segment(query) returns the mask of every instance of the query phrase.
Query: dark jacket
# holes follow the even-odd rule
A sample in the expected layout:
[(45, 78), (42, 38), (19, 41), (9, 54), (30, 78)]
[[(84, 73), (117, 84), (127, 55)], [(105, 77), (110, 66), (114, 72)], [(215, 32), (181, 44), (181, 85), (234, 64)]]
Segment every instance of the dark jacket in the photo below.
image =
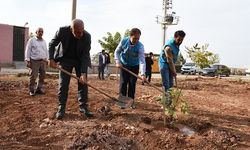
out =
[(146, 67), (146, 71), (150, 71), (151, 73), (153, 63), (154, 63), (152, 59), (152, 58), (147, 56), (146, 58), (145, 56)]
[(110, 64), (111, 62), (110, 61), (110, 57), (109, 53), (105, 53), (106, 57), (106, 64)]
[[(64, 26), (66, 27), (62, 27), (58, 30), (53, 38), (49, 44), (49, 59), (53, 59), (57, 62), (60, 62), (61, 59), (64, 55), (68, 49), (70, 40), (70, 34), (72, 34), (71, 31), (70, 26)], [(86, 31), (84, 31), (84, 35), (79, 39), (76, 50), (77, 50), (77, 58), (81, 63), (81, 73), (87, 73), (87, 69), (89, 64), (90, 64), (90, 52), (89, 52), (91, 48), (91, 35)]]
[(99, 66), (102, 66), (106, 64), (106, 55), (104, 53), (105, 59), (105, 63), (103, 63), (103, 54), (101, 53), (100, 52), (98, 58)]

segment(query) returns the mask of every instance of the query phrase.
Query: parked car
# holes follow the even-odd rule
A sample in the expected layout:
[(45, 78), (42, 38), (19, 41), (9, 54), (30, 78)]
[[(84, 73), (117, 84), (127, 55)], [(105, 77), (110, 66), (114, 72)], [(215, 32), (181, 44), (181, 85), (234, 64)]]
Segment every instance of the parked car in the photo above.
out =
[(230, 74), (230, 70), (227, 66), (223, 65), (216, 64), (212, 65), (210, 67), (204, 68), (203, 67), (201, 74), (201, 75), (206, 76), (204, 75), (213, 76), (219, 76), (217, 75), (223, 76), (227, 76), (227, 78)]
[(250, 67), (246, 70), (245, 71), (246, 75), (249, 76), (250, 76)]
[(186, 73), (195, 75), (197, 71), (197, 67), (196, 67), (195, 63), (185, 63), (181, 68), (181, 74), (185, 74)]

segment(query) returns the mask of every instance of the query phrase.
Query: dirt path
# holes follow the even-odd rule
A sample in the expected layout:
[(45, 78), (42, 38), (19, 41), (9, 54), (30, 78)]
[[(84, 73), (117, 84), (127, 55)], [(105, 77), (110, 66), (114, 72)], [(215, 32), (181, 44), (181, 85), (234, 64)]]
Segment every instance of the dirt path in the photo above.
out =
[[(143, 86), (138, 81), (136, 95), (136, 101), (137, 109), (130, 109), (120, 110), (110, 99), (89, 88), (89, 102), (90, 108), (95, 114), (94, 119), (88, 119), (80, 115), (76, 95), (76, 85), (74, 80), (71, 80), (71, 89), (69, 95), (66, 114), (65, 118), (61, 121), (54, 119), (54, 114), (57, 109), (57, 93), (58, 81), (56, 76), (50, 75), (46, 82), (46, 95), (39, 95), (32, 97), (28, 95), (28, 77), (24, 76), (18, 77), (14, 75), (1, 75), (0, 78), (0, 149), (106, 149), (118, 149), (123, 150), (132, 149), (134, 150), (181, 149), (250, 149), (250, 83), (242, 81), (231, 81), (223, 79), (209, 78), (189, 78), (185, 81), (179, 78), (179, 87), (183, 87), (184, 98), (190, 103), (190, 116), (179, 116), (177, 123), (191, 128), (195, 131), (195, 135), (189, 136), (185, 135), (176, 128), (169, 126), (164, 127), (161, 106), (158, 101), (154, 100), (161, 94), (149, 86)], [(104, 81), (95, 80), (94, 76), (89, 78), (91, 84), (113, 96), (118, 96), (118, 91), (119, 81), (114, 77)], [(101, 112), (100, 109), (104, 106), (111, 108), (110, 112)], [(159, 81), (153, 79), (154, 84), (159, 86)]]

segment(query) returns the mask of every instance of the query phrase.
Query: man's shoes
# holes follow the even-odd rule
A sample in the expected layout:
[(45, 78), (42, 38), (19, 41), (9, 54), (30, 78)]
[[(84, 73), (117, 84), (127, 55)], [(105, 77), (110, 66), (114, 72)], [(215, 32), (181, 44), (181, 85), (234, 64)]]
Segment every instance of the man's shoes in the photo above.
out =
[(129, 107), (132, 109), (136, 109), (136, 107), (134, 103)]
[(31, 96), (35, 96), (35, 92), (34, 91), (30, 91), (29, 94)]
[(58, 111), (56, 114), (56, 119), (60, 120), (63, 119), (64, 115), (64, 113)]
[(89, 117), (93, 117), (94, 116), (92, 112), (88, 111), (88, 109), (86, 108), (80, 108), (80, 112), (85, 115), (85, 116), (89, 118)]
[(120, 109), (125, 109), (125, 106), (120, 106)]
[(56, 119), (60, 120), (64, 117), (65, 111), (65, 106), (63, 106), (59, 105), (58, 110), (56, 114)]
[(45, 92), (43, 90), (39, 89), (37, 89), (35, 93), (38, 94), (45, 94)]
[(132, 109), (136, 109), (135, 102), (135, 101), (134, 99), (130, 107)]

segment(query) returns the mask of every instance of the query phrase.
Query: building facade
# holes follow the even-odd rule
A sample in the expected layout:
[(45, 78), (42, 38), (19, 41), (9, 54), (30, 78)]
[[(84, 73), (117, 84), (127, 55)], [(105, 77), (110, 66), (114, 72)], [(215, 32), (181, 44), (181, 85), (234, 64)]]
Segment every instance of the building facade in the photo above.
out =
[(1, 66), (10, 65), (14, 63), (14, 61), (24, 61), (24, 57), (25, 49), (26, 44), (29, 38), (29, 28), (25, 27), (16, 26), (4, 24), (0, 24), (0, 62)]

